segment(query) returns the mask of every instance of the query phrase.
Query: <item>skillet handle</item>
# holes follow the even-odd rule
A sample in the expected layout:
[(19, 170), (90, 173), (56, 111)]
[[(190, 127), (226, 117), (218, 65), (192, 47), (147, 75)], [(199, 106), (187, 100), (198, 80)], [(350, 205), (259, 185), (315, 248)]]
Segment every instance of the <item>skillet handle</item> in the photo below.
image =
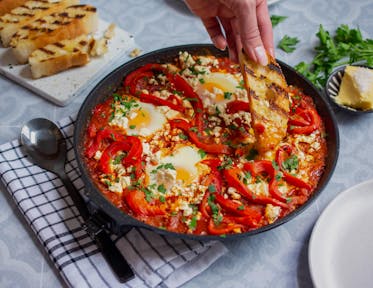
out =
[(111, 239), (108, 234), (105, 230), (101, 230), (96, 234), (94, 235), (94, 239), (104, 257), (116, 276), (120, 283), (124, 283), (134, 278), (134, 274), (131, 268), (128, 263), (115, 245), (115, 244)]

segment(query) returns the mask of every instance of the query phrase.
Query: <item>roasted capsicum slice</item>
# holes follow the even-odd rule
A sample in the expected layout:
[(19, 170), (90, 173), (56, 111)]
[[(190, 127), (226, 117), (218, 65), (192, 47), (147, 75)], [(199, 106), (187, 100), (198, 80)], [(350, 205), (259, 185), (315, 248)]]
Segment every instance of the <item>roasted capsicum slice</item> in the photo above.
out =
[(283, 207), (284, 208), (288, 208), (288, 205), (276, 199), (270, 197), (262, 196), (255, 195), (239, 178), (239, 176), (242, 172), (241, 169), (237, 168), (230, 168), (232, 169), (227, 169), (223, 172), (226, 179), (229, 185), (237, 190), (239, 194), (240, 194), (248, 200), (255, 203), (262, 204), (271, 204), (277, 206)]
[(205, 151), (206, 152), (213, 154), (229, 154), (233, 151), (232, 150), (229, 146), (224, 144), (208, 143), (203, 142), (203, 141), (200, 136), (199, 138), (198, 133), (197, 133), (192, 130), (192, 126), (186, 121), (182, 119), (173, 119), (169, 121), (169, 122), (172, 128), (178, 128), (184, 131), (190, 138), (191, 142), (192, 142), (199, 148)]

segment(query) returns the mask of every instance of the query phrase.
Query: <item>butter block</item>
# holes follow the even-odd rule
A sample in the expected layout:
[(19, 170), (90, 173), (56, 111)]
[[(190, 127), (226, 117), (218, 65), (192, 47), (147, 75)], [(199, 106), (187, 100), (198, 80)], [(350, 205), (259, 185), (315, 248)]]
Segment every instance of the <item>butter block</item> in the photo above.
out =
[(336, 98), (336, 102), (342, 105), (351, 107), (357, 109), (364, 110), (368, 110), (373, 109), (373, 70), (368, 68), (361, 67), (355, 66), (347, 66), (344, 74), (339, 92)]

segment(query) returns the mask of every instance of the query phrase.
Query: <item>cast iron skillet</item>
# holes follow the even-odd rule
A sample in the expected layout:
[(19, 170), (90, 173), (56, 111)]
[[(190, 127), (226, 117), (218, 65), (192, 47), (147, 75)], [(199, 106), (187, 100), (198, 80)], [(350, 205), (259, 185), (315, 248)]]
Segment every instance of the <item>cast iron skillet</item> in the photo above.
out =
[[(113, 232), (119, 234), (127, 231), (132, 227), (144, 227), (160, 234), (171, 235), (182, 238), (201, 240), (223, 239), (221, 237), (210, 235), (194, 235), (177, 233), (168, 231), (152, 226), (146, 224), (128, 215), (113, 205), (105, 198), (91, 179), (83, 154), (84, 153), (83, 140), (87, 125), (91, 116), (92, 110), (98, 103), (102, 102), (121, 86), (124, 78), (127, 74), (147, 63), (159, 63), (172, 62), (177, 56), (179, 51), (186, 51), (192, 54), (201, 55), (206, 55), (227, 56), (227, 52), (223, 52), (208, 44), (192, 44), (190, 45), (178, 46), (166, 48), (149, 53), (134, 59), (129, 62), (124, 64), (105, 77), (89, 94), (80, 109), (76, 123), (74, 135), (74, 148), (79, 168), (85, 185), (86, 195), (89, 200), (89, 205), (103, 213), (110, 218), (111, 225), (108, 226)], [(307, 208), (323, 190), (330, 178), (334, 170), (338, 156), (339, 150), (339, 135), (335, 117), (328, 103), (321, 94), (311, 83), (289, 66), (279, 60), (278, 62), (281, 66), (287, 82), (300, 88), (314, 99), (318, 112), (324, 121), (327, 135), (327, 145), (328, 153), (325, 170), (314, 193), (306, 203), (285, 217), (280, 219), (272, 224), (260, 228), (255, 230), (239, 234), (228, 234), (225, 239), (231, 239), (248, 236), (262, 232), (271, 229), (284, 223), (295, 217)]]

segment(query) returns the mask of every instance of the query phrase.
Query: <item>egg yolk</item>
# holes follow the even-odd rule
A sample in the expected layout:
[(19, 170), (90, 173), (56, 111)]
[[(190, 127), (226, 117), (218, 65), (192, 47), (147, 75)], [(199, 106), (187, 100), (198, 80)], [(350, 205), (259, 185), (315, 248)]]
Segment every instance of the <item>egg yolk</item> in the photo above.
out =
[(176, 170), (176, 180), (180, 180), (185, 184), (190, 184), (192, 181), (191, 173), (186, 169), (184, 168), (177, 167)]
[(147, 127), (150, 123), (151, 119), (150, 114), (147, 110), (143, 109), (137, 111), (137, 115), (133, 118), (129, 120), (128, 124), (131, 128), (131, 126), (140, 127)]
[(216, 83), (211, 82), (207, 82), (203, 84), (203, 87), (211, 93), (213, 93), (215, 94), (215, 98), (217, 102), (224, 101), (224, 93), (217, 93), (219, 94), (214, 93), (214, 88), (215, 88), (219, 89), (224, 92), (225, 90), (225, 88), (223, 86)]

